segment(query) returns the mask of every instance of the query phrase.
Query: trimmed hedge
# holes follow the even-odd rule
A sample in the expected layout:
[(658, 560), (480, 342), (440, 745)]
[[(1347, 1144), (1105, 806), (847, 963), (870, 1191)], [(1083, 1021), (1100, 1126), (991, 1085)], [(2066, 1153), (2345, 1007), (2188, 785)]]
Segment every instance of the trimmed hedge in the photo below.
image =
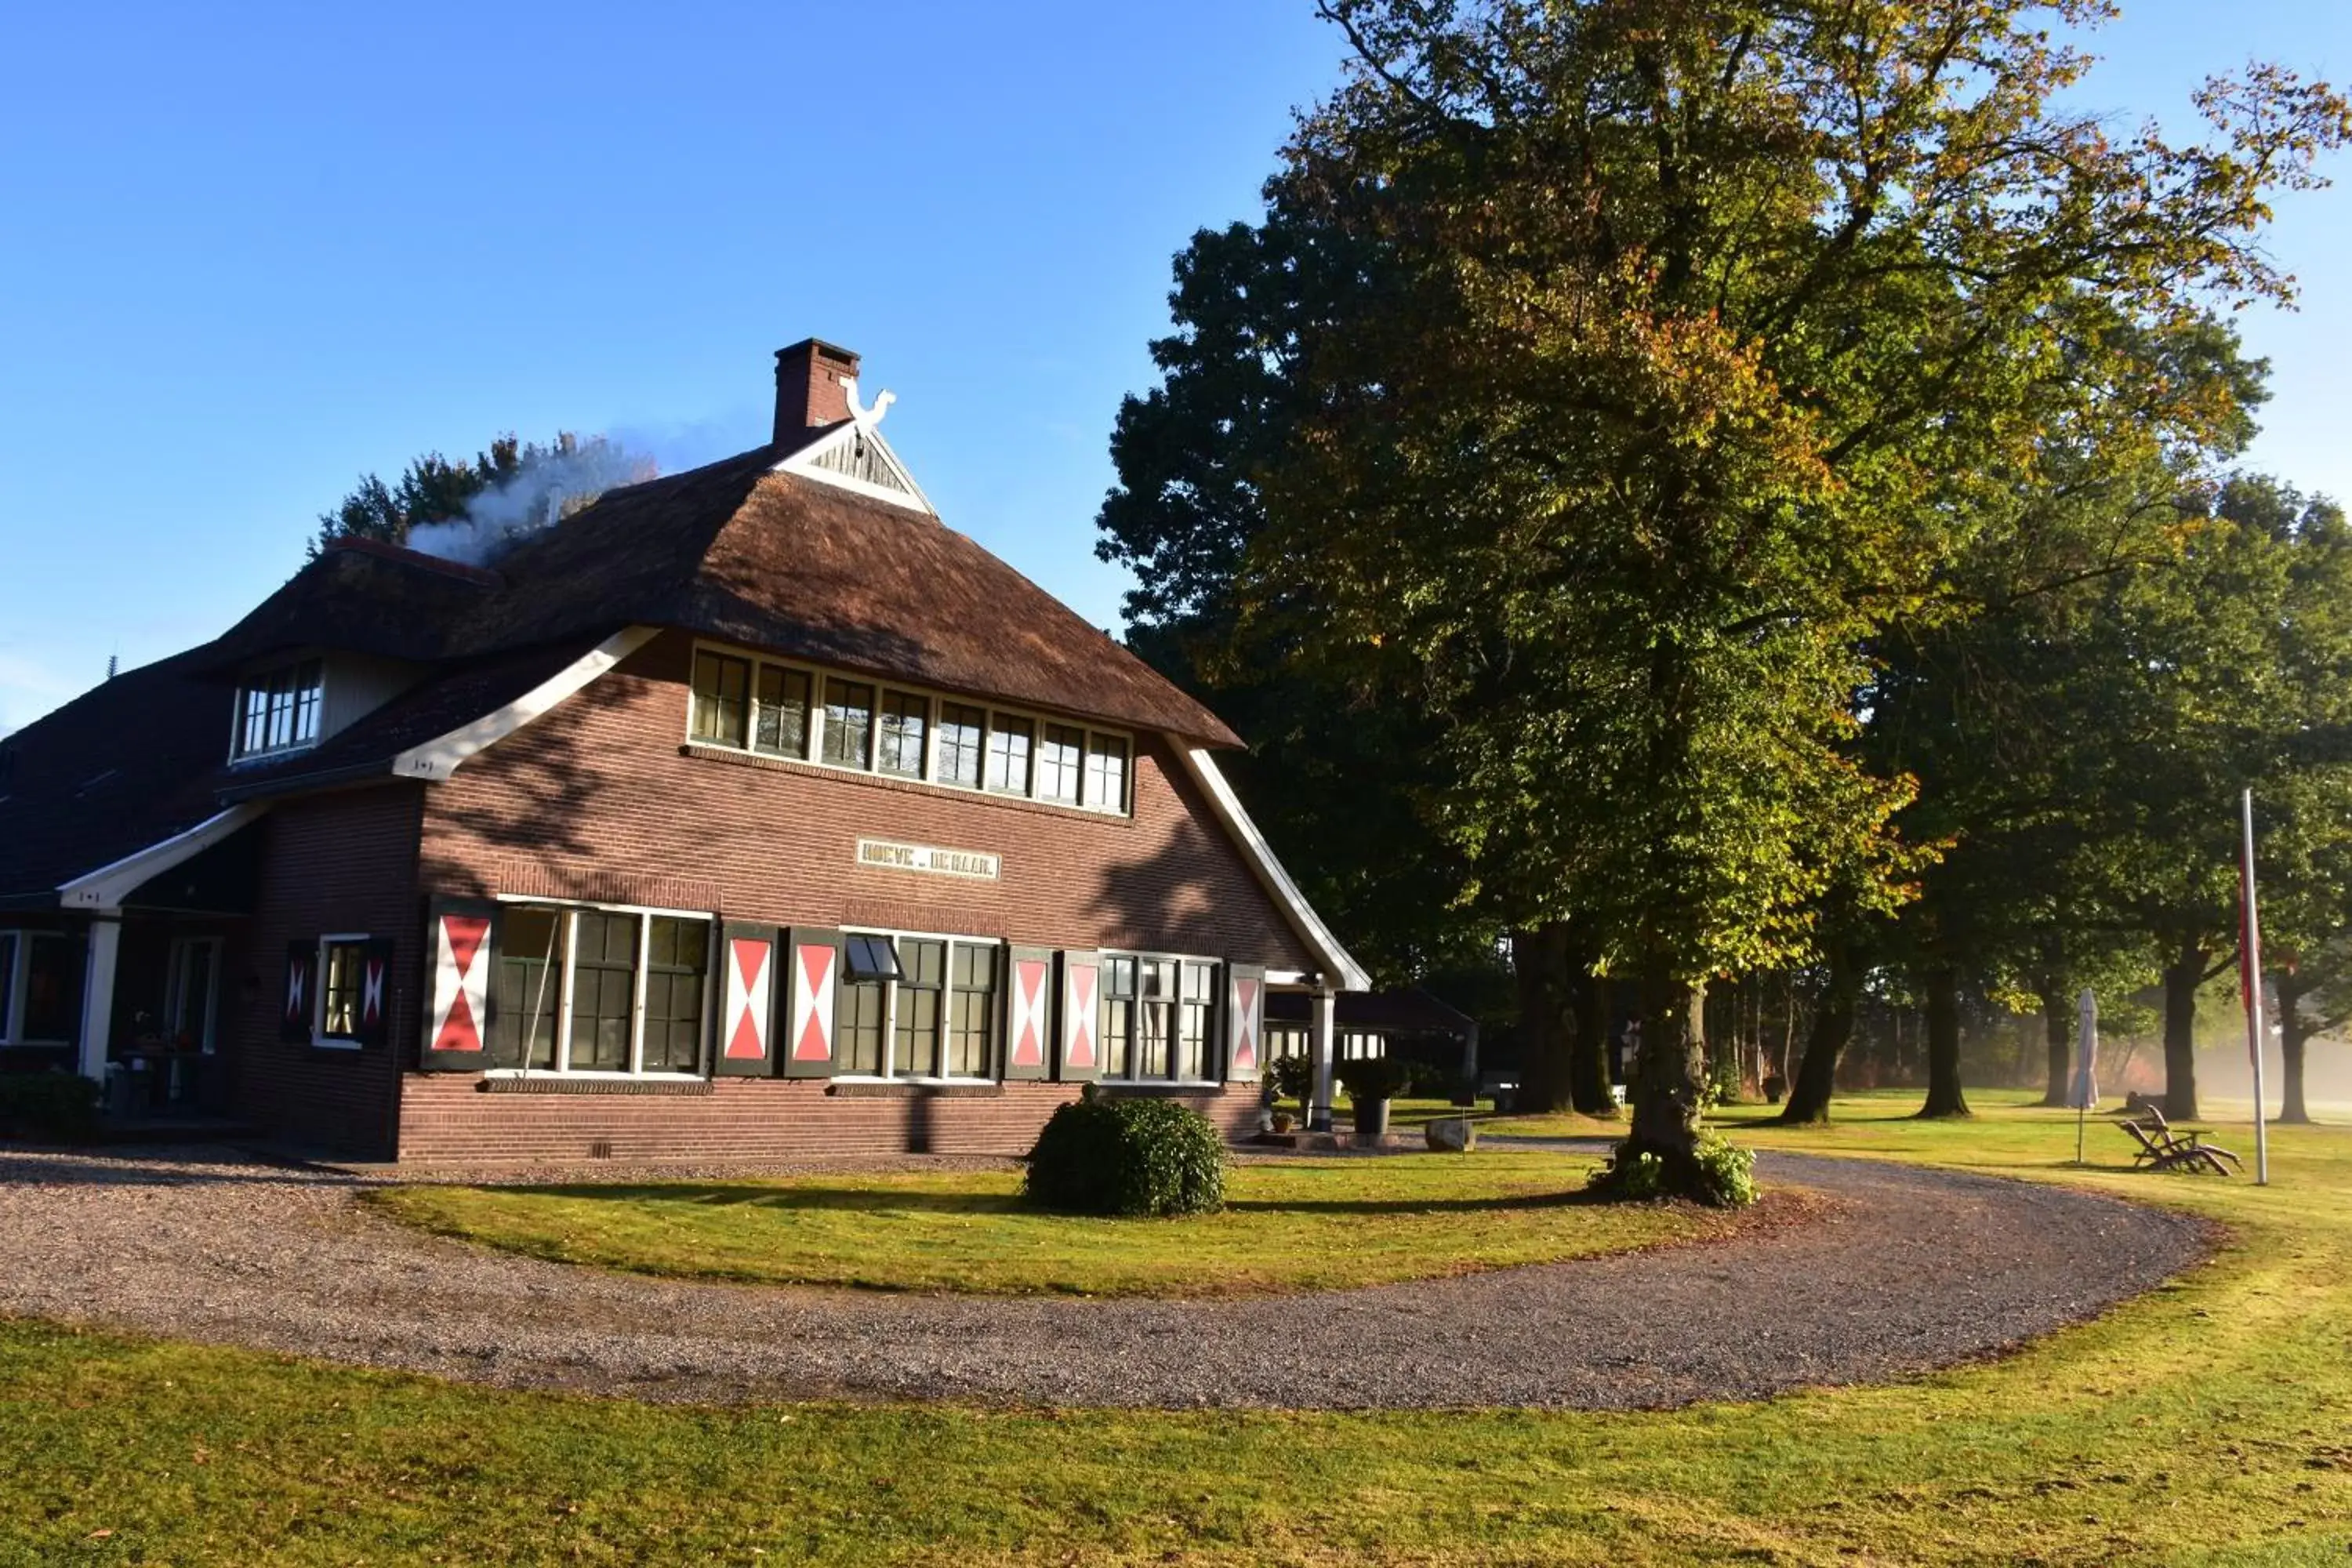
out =
[(1056, 1110), (1028, 1156), (1024, 1197), (1035, 1205), (1058, 1212), (1143, 1217), (1213, 1212), (1222, 1207), (1225, 1154), (1214, 1126), (1202, 1114), (1172, 1101), (1147, 1099), (1108, 1100), (1095, 1096), (1090, 1086), (1083, 1099)]
[(42, 1071), (0, 1073), (0, 1133), (46, 1141), (83, 1142), (94, 1136), (98, 1127), (98, 1108), (100, 1088), (95, 1081), (73, 1073), (46, 1069)]

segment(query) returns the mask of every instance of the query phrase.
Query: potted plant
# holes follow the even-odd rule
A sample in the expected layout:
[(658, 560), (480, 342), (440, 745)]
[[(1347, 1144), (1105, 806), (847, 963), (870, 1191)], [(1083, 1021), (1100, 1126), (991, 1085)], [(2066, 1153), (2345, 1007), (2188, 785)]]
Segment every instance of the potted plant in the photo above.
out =
[(1348, 1060), (1338, 1065), (1337, 1074), (1344, 1089), (1349, 1096), (1355, 1128), (1359, 1136), (1378, 1136), (1388, 1131), (1390, 1102), (1408, 1088), (1412, 1078), (1409, 1064), (1397, 1058), (1381, 1057)]

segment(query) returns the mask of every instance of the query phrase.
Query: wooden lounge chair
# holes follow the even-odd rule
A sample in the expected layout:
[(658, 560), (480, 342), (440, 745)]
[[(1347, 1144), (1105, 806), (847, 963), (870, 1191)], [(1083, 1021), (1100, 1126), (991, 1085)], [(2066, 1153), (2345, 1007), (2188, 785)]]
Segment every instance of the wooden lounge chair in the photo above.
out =
[(2118, 1120), (2117, 1123), (2139, 1145), (2134, 1156), (2135, 1165), (2155, 1170), (2208, 1170), (2225, 1176), (2242, 1164), (2238, 1154), (2205, 1142), (2200, 1131), (2173, 1129), (2155, 1105), (2146, 1105), (2131, 1115)]

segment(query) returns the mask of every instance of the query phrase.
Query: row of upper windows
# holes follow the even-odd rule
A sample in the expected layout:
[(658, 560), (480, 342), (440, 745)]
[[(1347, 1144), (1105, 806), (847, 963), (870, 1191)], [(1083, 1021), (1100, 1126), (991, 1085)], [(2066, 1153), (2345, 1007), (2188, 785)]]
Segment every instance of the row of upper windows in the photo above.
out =
[(688, 738), (698, 743), (1123, 816), (1129, 807), (1131, 742), (1121, 735), (760, 659), (699, 649), (694, 659)]

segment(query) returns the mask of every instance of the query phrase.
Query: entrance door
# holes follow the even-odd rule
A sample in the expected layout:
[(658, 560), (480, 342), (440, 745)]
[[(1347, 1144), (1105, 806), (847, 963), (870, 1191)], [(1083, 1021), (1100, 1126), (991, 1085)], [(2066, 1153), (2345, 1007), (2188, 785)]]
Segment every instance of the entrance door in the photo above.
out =
[(213, 1055), (222, 939), (216, 936), (184, 936), (174, 939), (171, 951), (166, 1002), (165, 1034), (173, 1048)]

